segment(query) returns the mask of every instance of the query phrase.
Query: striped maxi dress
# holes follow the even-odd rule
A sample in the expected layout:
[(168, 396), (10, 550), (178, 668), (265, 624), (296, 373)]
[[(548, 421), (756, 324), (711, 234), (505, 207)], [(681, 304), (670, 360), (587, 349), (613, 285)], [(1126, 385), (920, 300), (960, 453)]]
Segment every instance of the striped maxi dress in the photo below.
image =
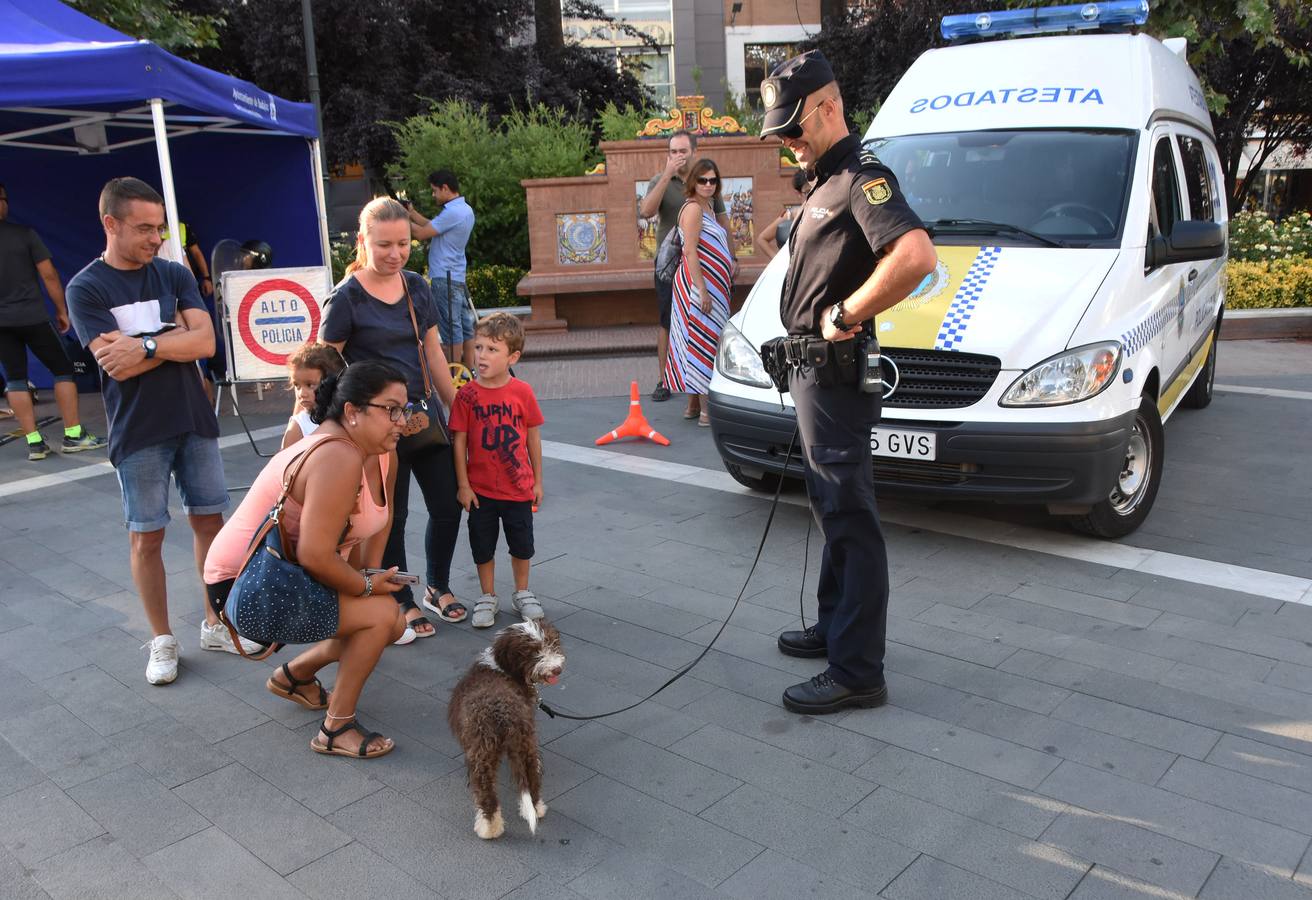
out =
[(685, 253), (675, 276), (669, 346), (664, 383), (675, 393), (704, 394), (708, 393), (719, 336), (729, 316), (731, 254), (727, 232), (710, 213), (703, 211), (698, 254), (706, 289), (712, 296), (710, 313), (701, 313), (699, 293), (690, 275), (685, 234)]

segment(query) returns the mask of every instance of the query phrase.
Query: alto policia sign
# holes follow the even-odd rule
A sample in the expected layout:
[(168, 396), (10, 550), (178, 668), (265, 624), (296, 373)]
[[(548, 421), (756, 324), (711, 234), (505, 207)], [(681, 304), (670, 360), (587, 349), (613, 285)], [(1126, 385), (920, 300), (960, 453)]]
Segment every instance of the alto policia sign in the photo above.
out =
[(252, 270), (224, 272), (222, 283), (224, 312), (228, 327), (232, 379), (236, 382), (278, 380), (286, 378), (286, 363), (289, 355), (307, 341), (318, 340), (324, 301), (331, 288), (329, 272), (323, 267)]

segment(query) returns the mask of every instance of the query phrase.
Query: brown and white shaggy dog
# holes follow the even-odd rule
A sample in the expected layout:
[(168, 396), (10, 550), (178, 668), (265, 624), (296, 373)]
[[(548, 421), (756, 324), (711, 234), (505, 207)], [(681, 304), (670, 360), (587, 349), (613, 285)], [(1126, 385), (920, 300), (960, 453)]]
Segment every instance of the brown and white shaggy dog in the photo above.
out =
[(519, 813), (535, 834), (538, 821), (548, 809), (541, 799), (541, 761), (536, 734), (535, 717), (538, 683), (557, 684), (565, 661), (557, 629), (544, 619), (513, 624), (498, 633), (492, 646), (484, 650), (452, 692), (448, 710), (448, 724), (465, 753), (470, 788), (476, 806), (475, 831), (480, 838), (493, 839), (501, 836), (505, 829), (497, 798), (497, 772), (503, 754), (508, 760), (511, 773), (520, 789)]

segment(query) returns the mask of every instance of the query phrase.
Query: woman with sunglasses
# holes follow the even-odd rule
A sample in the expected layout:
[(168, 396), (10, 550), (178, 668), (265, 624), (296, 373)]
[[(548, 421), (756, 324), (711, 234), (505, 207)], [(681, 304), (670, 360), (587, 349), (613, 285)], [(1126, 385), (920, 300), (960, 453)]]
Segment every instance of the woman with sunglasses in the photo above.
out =
[[(243, 567), (250, 542), (282, 492), (284, 479), (305, 453), (281, 512), (282, 523), (295, 560), (314, 580), (338, 591), (338, 627), (335, 636), (311, 647), (273, 672), (265, 689), (304, 708), (325, 712), (325, 719), (310, 748), (318, 753), (372, 758), (392, 751), (393, 740), (369, 732), (355, 724), (356, 704), (365, 683), (385, 648), (401, 636), (407, 626), (392, 597), (402, 585), (389, 580), (396, 570), (370, 575), (364, 570), (380, 567), (393, 513), (393, 491), (397, 469), (395, 449), (409, 412), (405, 377), (393, 366), (377, 361), (357, 363), (324, 378), (317, 389), (311, 419), (320, 425), (311, 436), (275, 454), (256, 478), (242, 503), (213, 541), (204, 564), (204, 579), (211, 604), (226, 611), (229, 622), (234, 620), (240, 596), (230, 597), (233, 584)], [(334, 661), (338, 667), (331, 694), (318, 683), (317, 672)]]
[[(349, 365), (366, 360), (385, 360), (400, 369), (406, 378), (408, 400), (415, 403), (426, 395), (418, 349), (420, 335), (428, 368), (441, 399), (449, 411), (456, 394), (438, 332), (438, 314), (426, 279), (404, 269), (411, 250), (410, 214), (399, 202), (383, 196), (368, 203), (360, 214), (356, 258), (347, 268), (346, 275), (329, 296), (320, 339), (338, 349)], [(383, 563), (408, 572), (405, 542), (411, 476), (418, 481), (428, 515), (425, 537), (427, 589), (421, 602), (444, 621), (461, 622), (468, 613), (456, 599), (449, 588), (451, 563), (459, 533), (461, 509), (456, 499), (457, 489), (451, 448), (444, 444), (398, 454), (395, 509)], [(433, 636), (433, 623), (421, 613), (408, 585), (394, 594), (416, 638)]]
[(682, 235), (683, 255), (674, 283), (669, 352), (665, 372), (666, 384), (672, 392), (689, 394), (684, 419), (696, 418), (702, 427), (710, 424), (706, 402), (719, 336), (729, 317), (729, 301), (735, 264), (727, 231), (716, 219), (715, 210), (721, 195), (721, 180), (718, 168), (712, 160), (703, 157), (693, 165), (686, 183), (685, 194), (688, 198), (680, 212), (678, 223)]

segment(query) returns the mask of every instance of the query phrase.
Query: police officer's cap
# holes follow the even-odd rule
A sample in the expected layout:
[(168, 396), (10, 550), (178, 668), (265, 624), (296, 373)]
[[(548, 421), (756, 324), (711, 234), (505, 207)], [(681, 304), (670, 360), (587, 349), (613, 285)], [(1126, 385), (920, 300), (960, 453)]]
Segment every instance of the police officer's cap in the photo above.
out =
[(834, 81), (835, 77), (828, 62), (819, 50), (811, 50), (780, 64), (761, 84), (761, 97), (766, 111), (760, 136), (764, 138), (792, 128), (801, 117), (807, 96)]

